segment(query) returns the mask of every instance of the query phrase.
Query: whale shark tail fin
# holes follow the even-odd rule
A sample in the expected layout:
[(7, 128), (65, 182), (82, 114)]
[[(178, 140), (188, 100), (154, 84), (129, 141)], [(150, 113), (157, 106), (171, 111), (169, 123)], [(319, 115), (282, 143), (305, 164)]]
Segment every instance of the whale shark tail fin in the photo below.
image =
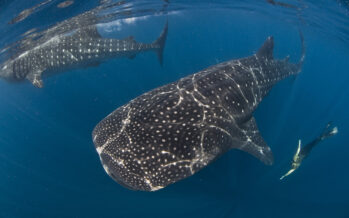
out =
[(166, 22), (166, 23), (161, 34), (160, 34), (159, 38), (152, 43), (156, 50), (161, 67), (163, 64), (163, 52), (165, 45), (166, 40), (168, 31), (168, 22)]
[(301, 55), (298, 62), (296, 63), (289, 63), (289, 56), (287, 56), (284, 60), (285, 65), (289, 64), (288, 65), (288, 66), (291, 70), (292, 71), (292, 75), (295, 75), (294, 79), (295, 78), (296, 78), (299, 73), (301, 72), (305, 58), (306, 49), (305, 46), (304, 37), (302, 32), (300, 28), (299, 27), (299, 31), (298, 29), (301, 45)]
[(306, 50), (305, 46), (304, 37), (302, 32), (300, 28), (299, 30), (299, 32), (301, 43), (301, 56), (299, 61), (298, 64), (299, 71), (300, 71), (303, 65), (303, 64), (305, 57)]

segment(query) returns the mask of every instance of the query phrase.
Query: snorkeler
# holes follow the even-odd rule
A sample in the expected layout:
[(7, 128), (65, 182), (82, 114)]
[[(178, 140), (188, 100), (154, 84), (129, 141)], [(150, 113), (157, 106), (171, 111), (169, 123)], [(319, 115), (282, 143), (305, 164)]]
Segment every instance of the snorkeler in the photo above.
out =
[(301, 147), (301, 140), (299, 140), (298, 148), (296, 153), (293, 158), (292, 163), (292, 168), (284, 175), (280, 178), (280, 180), (294, 172), (300, 165), (304, 158), (306, 158), (309, 154), (314, 146), (325, 139), (338, 133), (338, 128), (336, 127), (331, 128), (331, 126), (332, 122), (329, 122), (326, 126), (321, 135), (316, 138), (304, 147)]

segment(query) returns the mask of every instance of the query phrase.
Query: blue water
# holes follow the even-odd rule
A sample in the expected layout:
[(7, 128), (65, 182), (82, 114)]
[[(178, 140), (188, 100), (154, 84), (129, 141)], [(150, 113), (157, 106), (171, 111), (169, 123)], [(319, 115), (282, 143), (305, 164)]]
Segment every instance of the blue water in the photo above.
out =
[[(349, 126), (349, 17), (349, 1), (322, 0), (284, 1), (300, 8), (296, 9), (269, 4), (265, 1), (172, 1), (168, 4), (159, 0), (146, 1), (126, 1), (126, 5), (112, 8), (105, 13), (130, 10), (134, 13), (115, 17), (109, 23), (97, 25), (102, 36), (121, 38), (133, 35), (137, 41), (150, 42), (159, 35), (167, 18), (169, 23), (169, 31), (164, 54), (164, 64), (162, 68), (153, 52), (143, 53), (132, 59), (125, 58), (109, 60), (97, 67), (74, 70), (44, 79), (45, 88), (41, 89), (35, 88), (28, 82), (13, 84), (0, 80), (0, 217), (165, 217), (260, 217), (275, 218), (286, 217), (349, 218), (349, 212), (349, 142), (348, 138)], [(113, 181), (103, 170), (91, 138), (91, 132), (97, 123), (116, 108), (145, 92), (220, 62), (253, 54), (268, 36), (273, 35), (275, 40), (274, 57), (283, 58), (289, 55), (292, 62), (299, 59), (301, 47), (298, 32), (299, 25), (304, 34), (306, 49), (306, 57), (302, 72), (295, 78), (289, 78), (276, 85), (255, 112), (258, 126), (265, 140), (273, 151), (275, 162), (273, 166), (266, 166), (248, 154), (233, 149), (195, 175), (156, 192), (137, 192), (126, 189)], [(77, 1), (66, 9), (55, 6), (62, 1), (54, 0), (37, 9), (25, 19), (15, 24), (7, 24), (18, 13), (39, 3), (35, 0), (0, 1), (0, 47), (4, 48), (22, 38), (21, 34), (33, 28), (43, 31), (56, 23), (97, 7), (98, 1)], [(288, 169), (299, 139), (306, 143), (318, 136), (328, 121), (333, 121), (340, 131), (337, 135), (324, 141), (314, 149), (298, 170), (283, 181), (278, 180)], [(0, 57), (6, 59), (5, 50)]]

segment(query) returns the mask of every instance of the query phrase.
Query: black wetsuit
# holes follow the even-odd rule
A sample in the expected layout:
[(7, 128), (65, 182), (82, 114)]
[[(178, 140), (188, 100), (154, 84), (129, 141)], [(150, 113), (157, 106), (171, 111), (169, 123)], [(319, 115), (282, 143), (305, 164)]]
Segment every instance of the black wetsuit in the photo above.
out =
[(299, 143), (299, 148), (297, 149), (301, 149), (296, 151), (299, 152), (295, 154), (292, 161), (292, 166), (290, 170), (283, 176), (279, 179), (282, 179), (287, 176), (294, 172), (300, 165), (304, 158), (306, 158), (309, 154), (315, 145), (327, 138), (336, 134), (338, 130), (337, 128), (338, 127), (330, 128), (332, 123), (330, 122), (325, 126), (327, 127), (323, 130), (322, 134), (306, 145), (304, 147), (300, 148), (301, 145)]
[(308, 156), (311, 151), (313, 147), (323, 140), (335, 134), (334, 129), (335, 128), (329, 129), (331, 125), (331, 122), (329, 122), (326, 127), (323, 131), (322, 134), (312, 141), (305, 146), (301, 148), (301, 150), (298, 156), (299, 156), (299, 159), (302, 160), (306, 157)]

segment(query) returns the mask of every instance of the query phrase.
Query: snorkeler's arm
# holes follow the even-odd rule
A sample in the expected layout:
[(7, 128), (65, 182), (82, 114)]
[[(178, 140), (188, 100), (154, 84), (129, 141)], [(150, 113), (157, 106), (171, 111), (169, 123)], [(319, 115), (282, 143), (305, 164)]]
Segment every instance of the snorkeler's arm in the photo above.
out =
[(290, 169), (286, 174), (284, 174), (281, 178), (280, 176), (280, 180), (281, 180), (292, 173), (297, 169), (295, 168)]
[(299, 157), (301, 156), (299, 156), (301, 152), (303, 149), (301, 147), (301, 140), (299, 140), (298, 147), (296, 152), (293, 157), (293, 162), (299, 162)]
[[(293, 158), (293, 163), (297, 163), (299, 160), (299, 154), (301, 150), (301, 140), (299, 140), (298, 147), (296, 152)], [(299, 165), (295, 165), (295, 166), (287, 172), (287, 173), (283, 175), (280, 179), (281, 180), (295, 171), (298, 167)], [(295, 167), (296, 166), (298, 166), (296, 167)]]
[(299, 140), (299, 142), (296, 154), (295, 153), (294, 158), (299, 156), (299, 154), (301, 150), (301, 140)]

